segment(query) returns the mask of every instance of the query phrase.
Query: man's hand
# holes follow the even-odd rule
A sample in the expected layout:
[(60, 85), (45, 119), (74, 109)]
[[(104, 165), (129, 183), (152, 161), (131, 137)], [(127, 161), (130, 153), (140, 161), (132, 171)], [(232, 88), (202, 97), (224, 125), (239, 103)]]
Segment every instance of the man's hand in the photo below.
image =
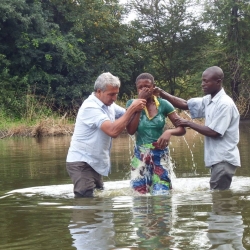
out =
[(190, 127), (190, 121), (182, 118), (179, 118), (175, 120), (174, 123), (176, 127), (180, 126), (185, 127)]
[(217, 132), (211, 129), (207, 126), (201, 125), (196, 123), (189, 120), (183, 119), (184, 118), (180, 118), (175, 120), (175, 125), (177, 126), (188, 127), (196, 131), (205, 136), (216, 138), (216, 137), (220, 137), (222, 135)]
[(135, 112), (143, 110), (146, 104), (146, 100), (144, 99), (136, 99), (132, 102), (131, 107), (132, 108), (133, 108)]
[(158, 98), (160, 95), (160, 93), (161, 89), (159, 87), (155, 87), (153, 91), (153, 95), (157, 96)]
[(188, 110), (188, 106), (187, 101), (183, 99), (170, 94), (167, 92), (158, 87), (155, 87), (153, 93), (154, 95), (159, 96), (164, 99), (170, 102), (174, 107), (185, 110)]
[(152, 92), (149, 88), (145, 88), (145, 87), (141, 89), (140, 89), (138, 94), (138, 98), (141, 99), (145, 99), (145, 100), (151, 97), (152, 93)]

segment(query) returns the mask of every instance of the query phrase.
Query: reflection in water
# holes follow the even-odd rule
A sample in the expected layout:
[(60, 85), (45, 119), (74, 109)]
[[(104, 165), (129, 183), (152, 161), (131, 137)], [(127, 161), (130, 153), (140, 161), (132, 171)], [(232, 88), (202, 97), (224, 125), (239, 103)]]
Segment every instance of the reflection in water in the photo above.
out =
[[(97, 250), (112, 249), (114, 246), (114, 232), (113, 213), (108, 211), (111, 211), (111, 208), (103, 199), (98, 206), (96, 199), (76, 199), (74, 206), (72, 210), (72, 216), (71, 220), (69, 224), (69, 230), (73, 240), (72, 246), (79, 250), (90, 250), (88, 249)], [(93, 203), (93, 206), (90, 204)]]
[[(129, 191), (129, 181), (117, 181), (105, 183), (106, 190), (98, 192), (98, 198), (72, 199), (71, 185), (45, 186), (14, 190), (8, 193), (12, 195), (22, 194), (32, 200), (43, 200), (38, 205), (52, 206), (52, 202), (61, 197), (64, 204), (58, 208), (72, 211), (71, 216), (66, 215), (67, 224), (66, 229), (72, 240), (70, 246), (78, 250), (87, 250), (132, 249), (136, 248), (141, 250), (166, 249), (204, 250), (209, 249), (244, 249), (242, 245), (243, 229), (243, 220), (241, 214), (242, 204), (238, 204), (239, 199), (246, 204), (244, 210), (248, 209), (248, 199), (241, 200), (240, 195), (250, 193), (249, 178), (236, 177), (231, 191), (212, 192), (204, 185), (208, 183), (206, 178), (176, 178), (175, 188), (169, 195), (153, 196), (133, 196)], [(41, 211), (35, 206), (29, 206), (29, 210), (34, 214), (42, 215)], [(58, 223), (58, 210), (53, 218)], [(52, 230), (60, 230), (51, 223)], [(50, 203), (46, 203), (46, 198), (50, 197)], [(249, 232), (245, 226), (245, 235)], [(246, 225), (246, 218), (244, 224)]]
[(212, 192), (212, 200), (213, 204), (211, 213), (209, 213), (208, 224), (208, 230), (207, 237), (209, 238), (211, 245), (212, 245), (210, 249), (227, 250), (234, 249), (241, 250), (245, 249), (243, 246), (242, 241), (244, 228), (241, 213), (241, 207), (237, 203), (236, 199), (231, 191), (221, 191), (219, 192)]
[(165, 249), (166, 246), (170, 245), (173, 238), (169, 234), (173, 219), (171, 205), (171, 197), (161, 196), (139, 196), (137, 197), (116, 197), (111, 200), (107, 199), (95, 199), (91, 200), (81, 199), (77, 199), (72, 210), (72, 217), (69, 224), (69, 229), (73, 242), (72, 246), (79, 250), (99, 250), (118, 249), (117, 247), (121, 246), (125, 249), (139, 248), (140, 249)]
[(163, 196), (154, 196), (150, 197), (134, 197), (133, 202), (133, 209), (132, 207), (134, 229), (136, 234), (134, 238), (135, 242), (134, 245), (136, 246), (143, 247), (143, 249), (160, 249), (167, 246), (173, 238), (169, 234), (172, 224), (173, 220), (171, 203), (171, 197), (169, 196), (163, 198)]

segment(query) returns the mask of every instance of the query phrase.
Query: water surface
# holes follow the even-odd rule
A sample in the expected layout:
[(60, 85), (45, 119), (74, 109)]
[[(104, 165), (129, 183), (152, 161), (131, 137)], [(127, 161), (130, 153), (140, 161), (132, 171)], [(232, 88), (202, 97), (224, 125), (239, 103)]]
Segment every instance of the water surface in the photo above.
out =
[(12, 250), (41, 249), (78, 249), (82, 250), (129, 249), (236, 249), (250, 249), (249, 227), (250, 215), (250, 186), (249, 157), (250, 140), (249, 136), (250, 122), (241, 122), (240, 132), (241, 140), (239, 145), (242, 163), (242, 167), (238, 170), (233, 180), (231, 189), (227, 191), (213, 192), (209, 191), (209, 171), (204, 167), (203, 156), (203, 137), (190, 129), (184, 137), (173, 137), (170, 147), (175, 176), (173, 180), (173, 190), (169, 195), (155, 196), (135, 196), (129, 188), (129, 161), (132, 150), (132, 140), (126, 135), (121, 136), (113, 141), (112, 158), (112, 172), (105, 180), (105, 191), (96, 193), (96, 197), (88, 199), (74, 199), (72, 191), (73, 187), (65, 169), (65, 159), (71, 137), (33, 138), (6, 138), (0, 141), (0, 236), (0, 249)]

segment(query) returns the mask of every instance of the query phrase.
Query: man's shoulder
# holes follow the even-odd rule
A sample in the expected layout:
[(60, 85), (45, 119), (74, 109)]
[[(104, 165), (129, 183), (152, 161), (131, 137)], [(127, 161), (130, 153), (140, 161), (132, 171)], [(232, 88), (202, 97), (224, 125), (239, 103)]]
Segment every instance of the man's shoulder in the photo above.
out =
[(83, 115), (86, 116), (86, 114), (89, 118), (91, 115), (91, 117), (99, 115), (104, 112), (101, 106), (96, 102), (93, 99), (87, 98), (82, 104), (80, 108), (79, 107), (78, 115), (83, 116)]
[[(231, 112), (237, 116), (239, 116), (239, 112), (237, 107), (235, 103), (231, 97), (225, 93), (226, 94), (221, 95), (217, 102), (217, 106), (216, 104), (218, 110), (220, 110), (224, 115), (226, 111), (227, 112), (229, 113), (227, 114), (232, 114)], [(223, 113), (222, 111), (223, 109)]]
[(234, 107), (235, 103), (233, 100), (228, 94), (225, 93), (221, 95), (219, 99), (218, 97), (218, 103), (220, 103), (222, 105), (227, 105), (231, 106), (232, 104)]
[(87, 99), (84, 100), (81, 106), (82, 108), (91, 107), (89, 108), (94, 107), (92, 108), (100, 107), (100, 106), (96, 100), (96, 98), (94, 98), (90, 95)]

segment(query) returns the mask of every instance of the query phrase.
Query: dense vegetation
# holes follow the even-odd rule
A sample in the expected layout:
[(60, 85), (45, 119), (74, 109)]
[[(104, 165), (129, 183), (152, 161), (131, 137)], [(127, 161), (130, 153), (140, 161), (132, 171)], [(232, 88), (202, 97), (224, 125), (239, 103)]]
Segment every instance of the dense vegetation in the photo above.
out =
[[(38, 118), (51, 116), (52, 114), (65, 115), (73, 117), (82, 101), (92, 92), (94, 80), (100, 73), (108, 71), (119, 77), (122, 83), (119, 99), (124, 100), (133, 94), (135, 77), (141, 72), (151, 72), (155, 77), (158, 85), (173, 94), (186, 98), (193, 96), (202, 95), (200, 85), (201, 72), (207, 67), (214, 65), (222, 67), (226, 75), (224, 84), (227, 91), (234, 99), (243, 117), (247, 117), (250, 103), (249, 97), (250, 61), (250, 3), (246, 0), (206, 0), (202, 1), (188, 0), (130, 0), (126, 5), (120, 4), (118, 0), (1, 0), (0, 13), (0, 120), (12, 120), (19, 121), (23, 119), (32, 122)], [(132, 11), (137, 14), (131, 22), (126, 19)]]

